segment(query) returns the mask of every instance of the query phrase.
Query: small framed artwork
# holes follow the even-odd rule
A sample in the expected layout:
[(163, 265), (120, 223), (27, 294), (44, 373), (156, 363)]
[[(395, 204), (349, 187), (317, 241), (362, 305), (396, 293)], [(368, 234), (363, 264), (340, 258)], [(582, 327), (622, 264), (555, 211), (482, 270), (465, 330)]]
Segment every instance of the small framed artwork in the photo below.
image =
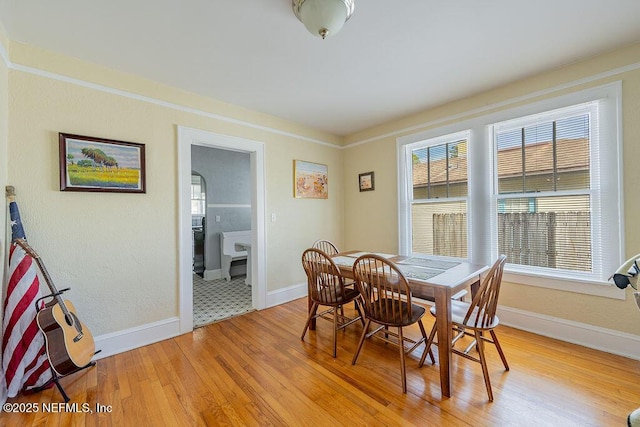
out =
[(294, 198), (307, 198), (328, 199), (328, 169), (327, 165), (298, 160), (294, 160)]
[(145, 145), (137, 143), (63, 133), (59, 133), (59, 147), (60, 191), (67, 191), (137, 193), (146, 193), (145, 172)]
[(375, 187), (374, 176), (374, 172), (365, 172), (367, 173), (363, 173), (359, 174), (359, 188), (360, 192), (367, 191), (373, 191)]

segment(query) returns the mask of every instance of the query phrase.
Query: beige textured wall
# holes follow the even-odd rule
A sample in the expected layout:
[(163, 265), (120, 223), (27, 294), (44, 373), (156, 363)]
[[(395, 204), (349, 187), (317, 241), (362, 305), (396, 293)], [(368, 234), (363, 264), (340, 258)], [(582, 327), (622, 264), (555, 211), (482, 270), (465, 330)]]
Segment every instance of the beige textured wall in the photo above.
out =
[[(640, 204), (637, 190), (640, 174), (637, 162), (640, 157), (640, 89), (640, 43), (517, 82), (394, 122), (348, 136), (344, 155), (345, 171), (345, 226), (346, 246), (351, 249), (383, 250), (393, 252), (398, 249), (396, 139), (400, 136), (416, 133), (454, 121), (449, 117), (461, 115), (467, 118), (488, 113), (476, 111), (485, 107), (566, 85), (560, 90), (527, 100), (519, 100), (513, 106), (619, 80), (623, 82), (624, 211), (626, 235), (626, 253), (628, 257), (640, 252), (640, 224), (637, 220)], [(501, 305), (633, 334), (640, 335), (640, 316), (629, 287), (625, 301), (521, 285), (506, 283), (501, 294)], [(355, 183), (358, 173), (372, 170), (376, 173), (376, 188), (374, 192), (358, 193)], [(602, 75), (622, 67), (629, 71), (610, 76)], [(583, 83), (573, 87), (572, 82)], [(506, 107), (496, 107), (491, 112)], [(409, 131), (401, 131), (411, 127)]]
[[(323, 238), (331, 239), (339, 248), (343, 246), (343, 184), (342, 150), (327, 147), (317, 144), (302, 144), (292, 140), (277, 144), (266, 151), (267, 177), (267, 234), (268, 276), (269, 290), (285, 287), (295, 283), (306, 282), (300, 259), (302, 252), (316, 240)], [(329, 199), (293, 199), (293, 159), (309, 161), (328, 165)], [(271, 222), (271, 213), (276, 213), (277, 222)]]
[[(344, 150), (345, 207), (345, 247), (349, 250), (365, 250), (386, 253), (398, 253), (398, 244), (397, 171), (395, 164), (395, 140), (385, 139), (360, 145)], [(358, 174), (373, 171), (375, 175), (375, 191), (359, 192)]]
[[(305, 282), (303, 268), (291, 268), (291, 260), (298, 261), (302, 249), (321, 236), (341, 241), (343, 203), (342, 154), (338, 148), (175, 109), (12, 68), (9, 73), (9, 97), (8, 174), (11, 184), (15, 185), (24, 222), (31, 244), (40, 253), (58, 288), (71, 287), (68, 297), (95, 336), (178, 316), (178, 284), (177, 125), (265, 142), (267, 202), (267, 289), (273, 290)], [(147, 194), (59, 192), (58, 131), (146, 144)], [(12, 46), (12, 62), (62, 74), (252, 123), (331, 142), (336, 138), (294, 124), (165, 87), (137, 78), (17, 44)], [(329, 200), (293, 200), (293, 159), (325, 163), (330, 167)], [(271, 212), (277, 213), (277, 222), (270, 222)]]
[[(14, 64), (51, 72), (254, 124), (304, 136), (296, 137), (150, 103), (17, 69), (8, 69), (0, 60), (0, 155), (6, 146), (8, 156), (0, 157), (0, 182), (6, 175), (10, 184), (15, 185), (29, 240), (42, 256), (59, 288), (72, 286), (69, 296), (95, 336), (177, 316), (178, 279), (177, 274), (177, 159), (176, 124), (264, 142), (266, 147), (267, 287), (271, 291), (304, 282), (303, 269), (289, 267), (307, 245), (320, 237), (332, 238), (341, 248), (397, 252), (397, 192), (396, 137), (428, 129), (420, 124), (444, 125), (451, 116), (590, 77), (624, 66), (639, 63), (640, 45), (635, 45), (518, 82), (494, 90), (349, 136), (344, 142), (348, 144), (374, 138), (370, 143), (350, 145), (344, 150), (309, 142), (309, 138), (339, 144), (340, 138), (262, 114), (20, 44), (8, 42), (0, 36)], [(67, 132), (146, 143), (148, 192), (144, 195), (59, 192), (57, 132)], [(638, 335), (638, 312), (630, 297), (622, 301), (506, 283), (501, 299), (503, 305)], [(640, 180), (640, 170), (633, 163), (640, 153), (640, 71), (637, 66), (627, 72), (558, 91), (547, 97), (623, 79), (625, 224), (627, 234), (626, 251), (629, 256), (640, 251), (640, 223), (635, 221), (640, 205), (634, 185)], [(329, 168), (329, 200), (293, 199), (292, 164), (294, 159), (325, 163)], [(375, 171), (375, 192), (358, 192), (358, 173)], [(270, 222), (271, 212), (276, 214), (277, 222)], [(415, 127), (411, 131), (396, 133), (408, 127)], [(395, 135), (378, 138), (393, 131)]]

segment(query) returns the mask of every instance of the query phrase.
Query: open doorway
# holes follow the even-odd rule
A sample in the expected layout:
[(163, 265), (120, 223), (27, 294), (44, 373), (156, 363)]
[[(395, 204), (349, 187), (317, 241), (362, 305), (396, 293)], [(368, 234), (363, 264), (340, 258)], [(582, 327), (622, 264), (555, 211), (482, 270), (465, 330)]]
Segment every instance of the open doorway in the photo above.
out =
[[(187, 128), (178, 127), (179, 194), (180, 286), (179, 298), (180, 332), (184, 333), (192, 330), (194, 326), (193, 297), (192, 219), (191, 214), (191, 189), (192, 163), (191, 150), (194, 146), (207, 147), (240, 153), (248, 153), (250, 166), (251, 199), (248, 214), (250, 222), (252, 262), (247, 265), (251, 272), (251, 298), (253, 309), (264, 309), (266, 300), (265, 247), (265, 193), (264, 170), (264, 147), (262, 143), (254, 141)], [(212, 219), (205, 216), (206, 228), (210, 228)], [(205, 245), (205, 254), (207, 249), (211, 245)], [(212, 187), (210, 181), (207, 187)]]
[(196, 145), (191, 146), (191, 161), (192, 173), (191, 196), (192, 227), (194, 238), (193, 307), (194, 327), (199, 327), (217, 321), (243, 314), (253, 310), (248, 251), (236, 249), (236, 240), (241, 238), (243, 244), (250, 246), (251, 222), (251, 181), (250, 154), (246, 152)]

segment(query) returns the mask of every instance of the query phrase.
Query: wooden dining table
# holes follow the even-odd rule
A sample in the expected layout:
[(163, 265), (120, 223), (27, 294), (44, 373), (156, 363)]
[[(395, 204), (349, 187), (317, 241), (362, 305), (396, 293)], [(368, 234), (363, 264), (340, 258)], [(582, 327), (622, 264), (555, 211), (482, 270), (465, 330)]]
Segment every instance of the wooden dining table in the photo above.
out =
[[(413, 296), (435, 302), (436, 317), (441, 390), (443, 396), (451, 397), (452, 393), (451, 378), (452, 366), (451, 362), (453, 334), (452, 330), (451, 297), (461, 290), (470, 287), (472, 296), (479, 285), (482, 274), (490, 268), (486, 265), (466, 262), (443, 261), (438, 259), (426, 257), (411, 257), (387, 254), (377, 254), (384, 256), (399, 266), (407, 279)], [(351, 259), (355, 260), (357, 256), (366, 253), (361, 251), (350, 251), (337, 254), (332, 257), (345, 278), (354, 279)]]

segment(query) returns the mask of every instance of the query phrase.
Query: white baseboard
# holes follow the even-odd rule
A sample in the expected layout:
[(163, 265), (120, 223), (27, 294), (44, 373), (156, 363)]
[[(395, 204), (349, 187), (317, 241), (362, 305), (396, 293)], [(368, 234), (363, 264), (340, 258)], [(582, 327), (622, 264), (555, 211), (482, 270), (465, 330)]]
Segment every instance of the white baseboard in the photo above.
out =
[(293, 285), (286, 288), (284, 288), (273, 291), (267, 293), (266, 307), (271, 307), (285, 303), (297, 299), (307, 296), (307, 283)]
[[(630, 334), (577, 322), (503, 306), (499, 306), (498, 313), (502, 324), (519, 329), (606, 352), (640, 360), (640, 336)], [(154, 343), (180, 335), (179, 318), (174, 317), (167, 319), (132, 328), (95, 337), (96, 349), (102, 351), (96, 355), (96, 360)], [(266, 307), (271, 307), (307, 296), (307, 283), (301, 283), (267, 293)]]
[[(95, 339), (96, 350), (102, 350), (95, 357), (96, 360), (144, 346), (180, 335), (179, 317), (173, 317), (167, 319), (128, 329), (98, 336)], [(267, 298), (267, 307), (272, 307), (278, 305), (303, 297), (307, 296), (307, 283), (302, 283), (268, 293)]]
[(215, 270), (205, 270), (203, 274), (203, 279), (208, 281), (210, 280), (214, 280), (222, 278), (221, 269), (217, 269)]
[[(205, 270), (203, 275), (203, 279), (208, 281), (211, 280), (215, 280), (223, 278), (221, 269), (217, 269), (215, 270)], [(230, 269), (230, 274), (232, 277), (235, 276), (242, 275), (246, 274), (246, 264), (240, 264), (238, 265), (232, 265)]]
[(640, 336), (630, 334), (586, 324), (536, 313), (519, 310), (514, 308), (498, 306), (498, 314), (501, 324), (545, 336), (580, 345), (594, 349), (631, 358), (640, 361)]
[(179, 320), (178, 316), (167, 319), (124, 330), (106, 334), (95, 337), (95, 342), (96, 350), (102, 350), (95, 357), (95, 359), (100, 359), (167, 339), (180, 335)]

